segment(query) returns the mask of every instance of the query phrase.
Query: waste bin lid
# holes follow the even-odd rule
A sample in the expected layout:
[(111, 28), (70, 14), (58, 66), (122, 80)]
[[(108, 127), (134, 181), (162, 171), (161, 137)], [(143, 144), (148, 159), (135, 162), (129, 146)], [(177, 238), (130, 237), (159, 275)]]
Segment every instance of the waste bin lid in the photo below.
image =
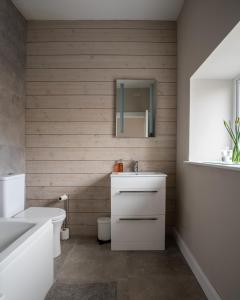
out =
[(110, 217), (101, 217), (97, 219), (98, 224), (99, 223), (103, 223), (101, 224), (106, 223), (110, 223)]

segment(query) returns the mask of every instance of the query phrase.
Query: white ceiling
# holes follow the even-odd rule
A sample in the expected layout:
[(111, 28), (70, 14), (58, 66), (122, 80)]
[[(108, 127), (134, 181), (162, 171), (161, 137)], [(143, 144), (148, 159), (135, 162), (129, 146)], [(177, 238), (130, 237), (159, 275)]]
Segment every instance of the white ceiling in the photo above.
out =
[(232, 79), (240, 75), (240, 21), (232, 30), (223, 40), (198, 69), (193, 75), (191, 79)]
[(176, 20), (183, 4), (184, 0), (12, 0), (12, 1), (18, 9), (27, 20)]

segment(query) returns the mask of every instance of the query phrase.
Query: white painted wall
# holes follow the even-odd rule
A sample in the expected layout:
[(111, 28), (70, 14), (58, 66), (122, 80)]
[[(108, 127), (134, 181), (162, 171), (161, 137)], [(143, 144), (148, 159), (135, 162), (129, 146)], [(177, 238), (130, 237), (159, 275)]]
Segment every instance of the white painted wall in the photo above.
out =
[(223, 124), (223, 120), (232, 120), (233, 102), (233, 80), (228, 80), (192, 79), (190, 89), (190, 140), (189, 161), (209, 161), (220, 160), (221, 156), (220, 157), (221, 150), (226, 148), (226, 146), (231, 146), (230, 140)]
[(177, 229), (183, 240), (194, 256), (203, 271), (220, 296), (222, 300), (240, 300), (240, 264), (239, 260), (240, 246), (240, 200), (239, 191), (240, 173), (235, 171), (183, 164), (189, 158), (189, 124), (190, 102), (190, 79), (194, 73), (210, 54), (240, 20), (240, 1), (232, 0), (185, 0), (184, 7), (178, 22), (178, 107), (177, 114), (178, 124), (177, 129), (178, 133), (177, 152), (178, 218)]
[(240, 21), (238, 23), (209, 56), (193, 75), (194, 79), (198, 78), (219, 79), (230, 79), (235, 77), (240, 74), (240, 62), (239, 58), (240, 46), (240, 38), (239, 40), (240, 32)]

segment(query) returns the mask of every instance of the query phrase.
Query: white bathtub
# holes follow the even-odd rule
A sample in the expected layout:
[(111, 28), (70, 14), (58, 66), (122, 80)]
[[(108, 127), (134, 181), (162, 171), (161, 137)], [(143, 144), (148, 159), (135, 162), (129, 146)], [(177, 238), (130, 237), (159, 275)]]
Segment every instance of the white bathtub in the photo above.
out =
[(53, 233), (52, 222), (49, 220), (26, 220), (6, 219), (0, 218), (0, 300), (44, 300), (45, 297), (49, 289), (53, 283), (53, 254), (52, 243)]

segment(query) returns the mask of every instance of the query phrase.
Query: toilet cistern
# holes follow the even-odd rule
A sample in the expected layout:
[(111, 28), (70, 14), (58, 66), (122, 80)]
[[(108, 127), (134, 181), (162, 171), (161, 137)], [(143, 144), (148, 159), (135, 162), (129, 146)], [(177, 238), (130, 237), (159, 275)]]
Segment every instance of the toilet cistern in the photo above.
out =
[(51, 219), (53, 226), (53, 253), (55, 258), (61, 254), (60, 235), (61, 228), (64, 221), (66, 217), (66, 211), (63, 209), (51, 207), (30, 207), (25, 210), (25, 174), (13, 174), (11, 175), (0, 176), (0, 217), (9, 218), (13, 217), (16, 218), (27, 218), (32, 219), (36, 218), (39, 219), (43, 218), (47, 219)]

